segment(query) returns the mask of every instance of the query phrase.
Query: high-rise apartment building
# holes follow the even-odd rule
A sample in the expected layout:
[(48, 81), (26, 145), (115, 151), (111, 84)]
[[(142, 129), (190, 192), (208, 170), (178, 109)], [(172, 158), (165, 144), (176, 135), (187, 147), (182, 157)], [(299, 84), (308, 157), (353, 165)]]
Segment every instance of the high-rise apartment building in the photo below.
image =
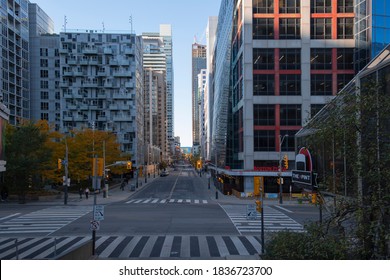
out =
[[(239, 192), (254, 192), (254, 176), (264, 176), (265, 191), (277, 193), (280, 189), (276, 182), (280, 172), (285, 178), (283, 189), (288, 192), (295, 154), (294, 149), (294, 134), (353, 78), (357, 70), (369, 60), (377, 45), (371, 34), (380, 34), (382, 46), (388, 41), (388, 30), (379, 22), (388, 18), (388, 9), (386, 4), (382, 4), (380, 9), (373, 10), (380, 2), (372, 1), (334, 0), (316, 1), (284, 0), (275, 1), (249, 0), (222, 1), (221, 12), (225, 3), (234, 7), (231, 38), (231, 86), (230, 95), (221, 95), (224, 91), (218, 89), (218, 57), (222, 58), (221, 47), (230, 46), (217, 39), (215, 69), (213, 120), (227, 120), (228, 126), (224, 131), (216, 132), (222, 125), (213, 125), (213, 140), (219, 135), (227, 135), (226, 142), (219, 146), (226, 152), (219, 152), (218, 146), (219, 142), (212, 141), (216, 164), (230, 177), (225, 180), (226, 185), (234, 186)], [(290, 160), (289, 168), (279, 168), (280, 159), (286, 154)], [(231, 104), (221, 106), (221, 100), (231, 100)], [(219, 21), (225, 20), (225, 13), (220, 13)], [(223, 98), (218, 101), (218, 94)]]
[(137, 35), (125, 33), (97, 33), (91, 30), (86, 32), (64, 32), (60, 34), (61, 45), (59, 51), (60, 55), (61, 75), (60, 87), (61, 91), (61, 128), (64, 133), (76, 129), (91, 128), (110, 131), (116, 134), (122, 152), (130, 154), (135, 167), (144, 163), (143, 147), (144, 143), (143, 128), (144, 115), (143, 96), (142, 39)]
[[(192, 134), (193, 146), (200, 146), (199, 123), (199, 103), (198, 82), (198, 75), (202, 69), (206, 69), (206, 46), (196, 43), (192, 44)], [(195, 150), (198, 151), (198, 149)]]
[(54, 34), (54, 24), (50, 17), (36, 4), (29, 3), (29, 38), (30, 42), (29, 46), (30, 50), (30, 98), (31, 120), (35, 121), (40, 120), (47, 120), (58, 132), (61, 123), (60, 116), (60, 98), (61, 98), (59, 85), (60, 79), (60, 58), (59, 54), (60, 38), (58, 34)]
[[(147, 88), (145, 85), (145, 109), (149, 110), (148, 104), (155, 105), (154, 114), (152, 110), (145, 113), (145, 130), (151, 133), (145, 132), (147, 142), (153, 147), (159, 147), (161, 151), (162, 160), (170, 163), (174, 150), (173, 103), (174, 105), (173, 75), (172, 35), (171, 25), (167, 24), (161, 24), (159, 33), (148, 32), (142, 34), (144, 50), (143, 57), (144, 61), (145, 77), (153, 77), (153, 79), (144, 82), (149, 84)], [(162, 78), (165, 83), (165, 87), (155, 86), (160, 83)], [(151, 121), (153, 118), (159, 122)], [(160, 139), (158, 144), (155, 140)], [(155, 116), (152, 118), (152, 113)]]
[(29, 119), (30, 115), (29, 66), (29, 31), (28, 0), (0, 0), (0, 45), (1, 49), (0, 56), (0, 96), (5, 106), (9, 107), (9, 123), (12, 125), (18, 125), (22, 119)]

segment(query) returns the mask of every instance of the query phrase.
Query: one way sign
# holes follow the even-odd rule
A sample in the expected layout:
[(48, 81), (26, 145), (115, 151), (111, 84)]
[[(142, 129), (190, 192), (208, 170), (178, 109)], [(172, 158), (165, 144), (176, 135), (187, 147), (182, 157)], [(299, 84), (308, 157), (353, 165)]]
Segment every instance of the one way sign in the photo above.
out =
[(95, 205), (94, 208), (94, 220), (96, 221), (100, 221), (104, 220), (104, 205)]

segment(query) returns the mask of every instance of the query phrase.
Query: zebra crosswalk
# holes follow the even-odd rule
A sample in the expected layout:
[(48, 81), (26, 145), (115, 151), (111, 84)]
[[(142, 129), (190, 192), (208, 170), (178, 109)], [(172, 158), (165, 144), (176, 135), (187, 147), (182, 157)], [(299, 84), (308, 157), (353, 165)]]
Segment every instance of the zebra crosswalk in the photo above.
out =
[[(253, 220), (247, 219), (246, 205), (220, 205), (224, 210), (231, 220), (240, 234), (259, 234), (261, 231), (261, 224), (260, 213), (258, 213), (257, 218)], [(296, 232), (303, 232), (304, 230), (303, 226), (297, 222), (280, 211), (268, 206), (264, 206), (264, 231), (273, 232), (279, 231), (288, 230)]]
[(79, 218), (92, 211), (92, 206), (80, 206), (74, 207), (58, 206), (43, 209), (36, 211), (5, 221), (0, 224), (0, 235), (18, 234), (22, 233), (35, 234), (50, 234)]
[(140, 199), (132, 199), (128, 201), (124, 202), (127, 204), (149, 204), (147, 203), (156, 204), (175, 203), (179, 204), (183, 203), (192, 204), (208, 204), (208, 200), (198, 199), (170, 199), (150, 198), (142, 198)]
[[(154, 235), (147, 235), (143, 236), (105, 236), (97, 237), (95, 248), (96, 252), (100, 259), (168, 259), (172, 258), (177, 259), (209, 259), (218, 258), (222, 259), (228, 256), (243, 256), (257, 258), (261, 250), (261, 240), (255, 236), (209, 236), (169, 235), (164, 236)], [(71, 250), (86, 242), (91, 240), (91, 237), (85, 237), (76, 236), (72, 237), (65, 237), (51, 238), (47, 237), (33, 238), (0, 238), (0, 259), (4, 260), (11, 259), (55, 259), (66, 251)]]

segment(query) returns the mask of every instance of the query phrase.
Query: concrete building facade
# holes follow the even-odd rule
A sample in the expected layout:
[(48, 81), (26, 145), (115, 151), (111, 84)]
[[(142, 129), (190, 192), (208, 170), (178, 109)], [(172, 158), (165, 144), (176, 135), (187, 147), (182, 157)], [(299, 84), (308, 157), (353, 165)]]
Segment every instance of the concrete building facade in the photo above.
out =
[[(278, 193), (280, 189), (276, 181), (279, 176), (285, 177), (283, 191), (289, 191), (291, 171), (295, 157), (294, 146), (294, 136), (309, 119), (313, 116), (345, 86), (354, 76), (361, 51), (373, 50), (373, 39), (363, 35), (368, 33), (360, 32), (367, 26), (358, 24), (361, 18), (371, 18), (372, 12), (371, 5), (376, 1), (330, 0), (320, 1), (282, 0), (278, 1), (264, 0), (236, 0), (227, 2), (234, 7), (231, 38), (231, 89), (229, 97), (221, 100), (232, 100), (226, 112), (216, 107), (218, 90), (215, 89), (213, 119), (220, 120), (224, 118), (228, 120), (226, 145), (220, 145), (225, 152), (212, 152), (220, 158), (213, 160), (221, 172), (229, 176), (225, 178), (225, 185), (246, 193), (252, 193), (254, 189), (254, 178), (260, 176), (264, 177), (265, 191), (269, 193)], [(290, 165), (286, 168), (281, 166), (281, 159), (284, 155), (288, 156)], [(217, 127), (213, 124), (213, 139), (215, 139)], [(218, 149), (218, 142), (212, 142), (213, 150)], [(221, 47), (218, 39), (216, 49), (220, 51)], [(224, 19), (225, 14), (220, 14), (219, 20)], [(357, 37), (365, 43), (359, 45)], [(372, 57), (370, 52), (366, 58)], [(218, 52), (215, 56), (218, 62)], [(218, 71), (215, 67), (215, 77)]]
[(65, 133), (75, 129), (91, 128), (110, 131), (116, 134), (122, 152), (131, 155), (134, 167), (144, 163), (143, 146), (144, 142), (143, 127), (144, 116), (143, 97), (142, 38), (133, 34), (107, 33), (99, 33), (87, 30), (87, 32), (64, 32), (60, 34), (60, 52), (61, 78), (60, 82), (61, 96), (61, 130)]

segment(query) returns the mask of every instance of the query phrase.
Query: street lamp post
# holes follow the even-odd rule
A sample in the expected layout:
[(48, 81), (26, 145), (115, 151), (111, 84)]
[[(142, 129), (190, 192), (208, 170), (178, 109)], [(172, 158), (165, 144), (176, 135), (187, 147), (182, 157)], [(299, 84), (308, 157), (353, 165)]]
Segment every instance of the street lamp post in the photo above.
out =
[(68, 197), (68, 180), (69, 182), (68, 175), (68, 147), (66, 137), (65, 139), (65, 148), (66, 146), (65, 159), (64, 163), (65, 167), (65, 177), (64, 182), (65, 180), (64, 187), (64, 205), (67, 205)]
[(282, 144), (285, 138), (289, 136), (287, 134), (282, 137), (282, 135), (279, 135), (279, 164), (278, 168), (279, 184), (279, 203), (282, 204), (283, 204), (283, 200), (282, 196), (283, 192), (282, 175), (282, 159), (281, 152)]

